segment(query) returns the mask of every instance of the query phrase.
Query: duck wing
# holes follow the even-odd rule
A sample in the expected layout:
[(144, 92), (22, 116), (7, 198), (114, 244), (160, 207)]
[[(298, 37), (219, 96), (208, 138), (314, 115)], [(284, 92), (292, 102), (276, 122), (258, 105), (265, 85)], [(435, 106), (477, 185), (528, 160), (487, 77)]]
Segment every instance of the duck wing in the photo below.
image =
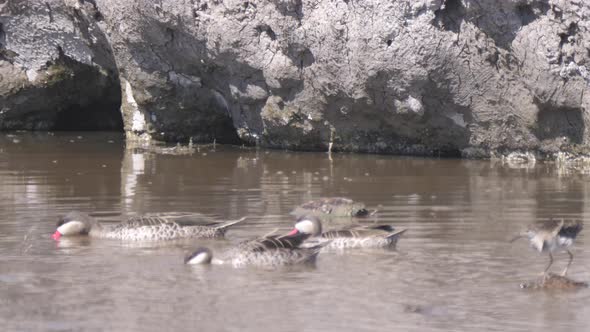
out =
[[(328, 231), (321, 234), (323, 238), (331, 239), (343, 237), (348, 238), (380, 237), (387, 237), (387, 236), (400, 233), (391, 225), (380, 224), (378, 225), (359, 225), (350, 227), (345, 229)], [(402, 230), (401, 232), (406, 231)]]
[(210, 217), (197, 213), (167, 212), (169, 213), (156, 213), (134, 216), (129, 218), (121, 224), (122, 227), (131, 228), (136, 228), (148, 226), (158, 226), (166, 224), (171, 225), (176, 225), (181, 227), (194, 226), (208, 226), (213, 227), (222, 223)]
[(310, 236), (306, 234), (298, 234), (290, 236), (268, 236), (244, 242), (238, 245), (239, 249), (247, 251), (258, 252), (268, 251), (282, 249), (292, 250), (297, 248)]
[(570, 221), (564, 221), (563, 225), (559, 231), (558, 235), (562, 237), (572, 238), (572, 239), (576, 238), (579, 233), (583, 228), (583, 222), (580, 220), (572, 220)]

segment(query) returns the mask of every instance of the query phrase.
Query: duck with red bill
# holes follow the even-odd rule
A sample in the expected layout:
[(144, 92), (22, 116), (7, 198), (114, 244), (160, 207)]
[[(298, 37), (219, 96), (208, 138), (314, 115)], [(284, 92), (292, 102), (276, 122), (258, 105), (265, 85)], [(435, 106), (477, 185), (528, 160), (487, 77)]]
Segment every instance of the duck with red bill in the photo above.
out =
[(400, 236), (407, 231), (406, 229), (396, 230), (393, 226), (381, 224), (369, 225), (358, 225), (343, 229), (322, 232), (322, 225), (320, 219), (314, 215), (307, 215), (299, 218), (296, 223), (294, 229), (286, 235), (287, 237), (298, 235), (307, 235), (312, 237), (332, 240), (326, 248), (335, 248), (339, 249), (352, 248), (385, 248), (394, 249)]
[(112, 225), (101, 224), (94, 218), (85, 213), (75, 211), (69, 213), (58, 222), (57, 229), (51, 237), (55, 240), (59, 240), (63, 236), (72, 236), (85, 235), (93, 237), (133, 241), (150, 241), (171, 240), (185, 238), (212, 238), (223, 237), (228, 228), (246, 219), (242, 218), (238, 220), (220, 221), (198, 213), (186, 213), (174, 212), (142, 215), (131, 217), (124, 222)]

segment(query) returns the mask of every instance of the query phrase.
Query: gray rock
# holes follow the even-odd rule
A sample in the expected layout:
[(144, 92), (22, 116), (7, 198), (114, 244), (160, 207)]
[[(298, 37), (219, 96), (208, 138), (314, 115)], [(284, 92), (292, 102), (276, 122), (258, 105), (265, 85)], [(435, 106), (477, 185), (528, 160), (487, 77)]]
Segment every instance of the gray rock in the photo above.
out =
[(121, 127), (121, 118), (118, 111), (120, 100), (120, 91), (116, 66), (108, 43), (99, 25), (101, 16), (91, 1), (65, 1), (61, 0), (39, 1), (9, 0), (0, 4), (0, 129), (109, 129)]
[[(196, 142), (244, 142), (267, 147), (316, 150), (351, 151), (427, 155), (449, 154), (470, 157), (508, 156), (512, 152), (530, 154), (540, 159), (563, 151), (576, 154), (587, 154), (588, 132), (584, 129), (589, 120), (590, 2), (577, 0), (488, 0), (354, 1), (270, 0), (266, 1), (220, 0), (138, 0), (130, 1), (96, 0), (67, 2), (94, 9), (104, 20), (88, 24), (108, 39), (108, 47), (98, 47), (104, 56), (115, 60), (121, 87), (121, 111), (128, 137), (173, 141), (192, 139)], [(63, 52), (78, 63), (97, 67), (84, 59), (99, 52), (86, 41), (77, 42), (64, 27), (58, 34)], [(33, 68), (44, 61), (42, 55), (29, 52), (22, 65)], [(27, 19), (17, 13), (7, 21), (30, 20), (40, 25), (41, 14)], [(80, 11), (85, 20), (92, 22), (90, 9)], [(6, 48), (19, 54), (24, 50), (12, 45)]]

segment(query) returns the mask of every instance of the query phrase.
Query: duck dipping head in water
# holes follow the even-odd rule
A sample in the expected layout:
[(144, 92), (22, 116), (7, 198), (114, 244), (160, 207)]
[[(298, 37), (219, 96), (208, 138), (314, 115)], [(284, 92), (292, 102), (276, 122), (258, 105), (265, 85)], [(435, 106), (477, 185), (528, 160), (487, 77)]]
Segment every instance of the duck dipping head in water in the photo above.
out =
[(58, 222), (58, 227), (52, 238), (58, 241), (62, 236), (85, 235), (93, 237), (131, 241), (155, 241), (172, 240), (186, 238), (210, 238), (223, 237), (228, 228), (243, 221), (245, 217), (240, 219), (227, 221), (217, 220), (199, 213), (185, 212), (174, 212), (154, 213), (132, 216), (121, 222), (113, 224), (102, 224), (92, 217), (84, 213), (75, 211), (67, 214), (63, 219)]
[(92, 227), (97, 224), (95, 220), (87, 214), (82, 212), (74, 211), (69, 213), (59, 220), (57, 224), (57, 230), (53, 233), (52, 238), (55, 240), (59, 240), (61, 236), (65, 236), (84, 235), (89, 233)]
[(185, 256), (184, 263), (187, 264), (191, 265), (204, 264), (210, 264), (212, 263), (213, 255), (210, 249), (204, 247), (200, 247), (196, 249), (196, 250)]
[(287, 237), (296, 236), (303, 236), (327, 239), (331, 240), (327, 247), (336, 249), (353, 248), (387, 248), (394, 249), (400, 236), (407, 231), (404, 229), (395, 229), (392, 225), (384, 224), (379, 224), (351, 225), (343, 229), (336, 229), (323, 232), (321, 221), (317, 216), (311, 215), (307, 215), (299, 218), (296, 222), (292, 231), (286, 235)]

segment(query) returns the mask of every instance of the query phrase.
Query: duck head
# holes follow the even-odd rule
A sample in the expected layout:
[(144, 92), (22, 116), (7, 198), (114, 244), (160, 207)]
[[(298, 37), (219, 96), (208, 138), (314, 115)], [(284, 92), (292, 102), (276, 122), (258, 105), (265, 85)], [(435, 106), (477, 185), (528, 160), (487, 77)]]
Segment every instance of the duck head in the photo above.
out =
[(204, 247), (199, 247), (201, 248), (198, 248), (193, 252), (186, 256), (185, 255), (184, 263), (193, 265), (194, 264), (211, 264), (212, 262), (213, 257), (212, 253), (209, 249)]
[(94, 222), (92, 217), (85, 213), (76, 211), (74, 211), (69, 213), (57, 222), (57, 230), (53, 233), (52, 238), (55, 240), (59, 240), (60, 236), (64, 236), (85, 235), (89, 233), (92, 226), (93, 226)]
[(294, 228), (287, 236), (292, 236), (298, 234), (304, 234), (312, 236), (318, 236), (322, 234), (322, 227), (320, 219), (318, 217), (311, 215), (306, 215), (299, 218), (296, 222)]

